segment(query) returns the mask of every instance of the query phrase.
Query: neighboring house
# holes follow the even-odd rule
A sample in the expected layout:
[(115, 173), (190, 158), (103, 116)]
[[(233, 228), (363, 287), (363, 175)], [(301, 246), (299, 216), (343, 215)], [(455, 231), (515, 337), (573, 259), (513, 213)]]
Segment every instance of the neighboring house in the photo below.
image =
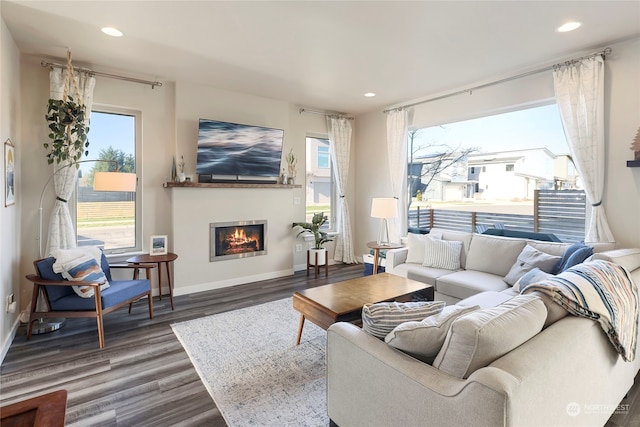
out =
[[(429, 184), (429, 175), (424, 177), (419, 184), (414, 184), (414, 189), (420, 189), (428, 200), (455, 201), (472, 198), (490, 200), (532, 200), (536, 189), (553, 188), (556, 174), (555, 162), (556, 156), (546, 148), (531, 149), (500, 152), (469, 154), (466, 159), (459, 162), (437, 174)], [(428, 169), (437, 156), (433, 155), (416, 159), (410, 169), (416, 175), (420, 169)], [(565, 182), (569, 182), (569, 175), (565, 171), (564, 178)], [(575, 175), (573, 180), (575, 184)]]
[(533, 200), (535, 189), (542, 189), (553, 188), (554, 180), (554, 160), (556, 156), (546, 148), (532, 149), (490, 153), (472, 154), (468, 156), (468, 164), (470, 179), (473, 175), (476, 184), (475, 197), (487, 200)]
[(554, 163), (554, 187), (558, 190), (564, 190), (583, 189), (582, 184), (580, 180), (575, 166), (570, 156), (566, 154), (556, 156)]

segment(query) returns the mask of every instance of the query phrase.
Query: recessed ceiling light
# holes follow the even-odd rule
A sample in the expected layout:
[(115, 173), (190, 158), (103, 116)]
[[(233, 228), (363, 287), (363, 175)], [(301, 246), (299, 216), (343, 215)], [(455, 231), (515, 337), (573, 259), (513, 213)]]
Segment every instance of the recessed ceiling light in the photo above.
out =
[(123, 33), (117, 29), (113, 27), (105, 27), (101, 29), (102, 32), (110, 36), (116, 37), (120, 37), (123, 36)]
[(376, 95), (375, 93), (369, 92), (367, 93), (365, 93), (364, 96), (367, 97), (375, 97)]
[(557, 28), (558, 33), (559, 32), (567, 32), (572, 31), (580, 27), (581, 27), (582, 23), (573, 21), (564, 24)]

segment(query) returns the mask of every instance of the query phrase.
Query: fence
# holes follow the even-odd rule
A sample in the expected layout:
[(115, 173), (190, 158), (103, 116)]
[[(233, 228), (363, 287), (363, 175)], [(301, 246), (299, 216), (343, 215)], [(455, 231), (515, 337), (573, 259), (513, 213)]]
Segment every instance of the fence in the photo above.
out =
[(584, 239), (586, 209), (584, 191), (572, 190), (536, 190), (534, 198), (534, 214), (530, 215), (442, 210), (417, 207), (408, 211), (408, 224), (410, 228), (430, 229), (435, 227), (445, 229), (470, 232), (475, 232), (477, 226), (493, 227), (497, 224), (502, 224), (505, 229), (520, 231), (529, 231), (554, 234), (564, 242), (576, 242)]

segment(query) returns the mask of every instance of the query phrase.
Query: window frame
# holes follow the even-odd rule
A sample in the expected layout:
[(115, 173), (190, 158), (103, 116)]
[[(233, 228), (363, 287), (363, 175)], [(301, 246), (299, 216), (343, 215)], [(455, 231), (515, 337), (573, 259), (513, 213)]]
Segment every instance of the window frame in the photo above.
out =
[[(141, 253), (143, 249), (142, 232), (142, 187), (140, 184), (142, 173), (142, 111), (135, 109), (124, 107), (93, 103), (91, 113), (95, 112), (99, 113), (130, 116), (134, 117), (135, 125), (135, 165), (136, 181), (135, 204), (135, 229), (134, 233), (135, 239), (135, 245), (132, 247), (104, 250), (105, 255), (113, 255), (135, 253)], [(78, 183), (76, 183), (76, 191), (74, 192), (73, 203), (72, 218), (77, 240), (78, 232), (77, 209), (79, 191), (77, 189)], [(89, 142), (91, 143), (91, 134), (89, 131), (88, 138)], [(89, 145), (90, 150), (92, 145)]]
[[(315, 154), (315, 166), (319, 169), (329, 169), (329, 181), (330, 193), (329, 197), (330, 205), (329, 226), (325, 226), (322, 230), (329, 233), (332, 233), (336, 231), (336, 214), (335, 210), (337, 205), (337, 192), (333, 165), (331, 159), (330, 148), (331, 142), (328, 135), (316, 134), (308, 133), (305, 137), (305, 151), (307, 151), (307, 165), (305, 165), (305, 187), (307, 191), (309, 186), (307, 181), (309, 177), (309, 170), (308, 165), (311, 165), (314, 160), (314, 154)], [(311, 153), (308, 151), (309, 147), (308, 138), (326, 140), (328, 143), (328, 151), (326, 153), (329, 165), (327, 167), (319, 165), (319, 151), (316, 153)], [(307, 209), (307, 203), (308, 191), (305, 192), (305, 213)]]

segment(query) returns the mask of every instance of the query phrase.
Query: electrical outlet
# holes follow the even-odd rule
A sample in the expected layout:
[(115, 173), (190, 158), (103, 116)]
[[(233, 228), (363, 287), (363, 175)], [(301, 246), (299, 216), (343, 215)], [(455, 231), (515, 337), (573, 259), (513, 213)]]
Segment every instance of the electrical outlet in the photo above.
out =
[(295, 251), (297, 252), (301, 252), (302, 250), (302, 244), (296, 244), (295, 247)]
[(11, 306), (14, 301), (14, 294), (9, 294), (11, 295), (6, 296), (6, 301), (5, 308), (6, 312), (10, 312), (10, 310)]
[(294, 200), (294, 205), (300, 205), (301, 201), (301, 198), (297, 196), (295, 198), (294, 196), (293, 202)]

